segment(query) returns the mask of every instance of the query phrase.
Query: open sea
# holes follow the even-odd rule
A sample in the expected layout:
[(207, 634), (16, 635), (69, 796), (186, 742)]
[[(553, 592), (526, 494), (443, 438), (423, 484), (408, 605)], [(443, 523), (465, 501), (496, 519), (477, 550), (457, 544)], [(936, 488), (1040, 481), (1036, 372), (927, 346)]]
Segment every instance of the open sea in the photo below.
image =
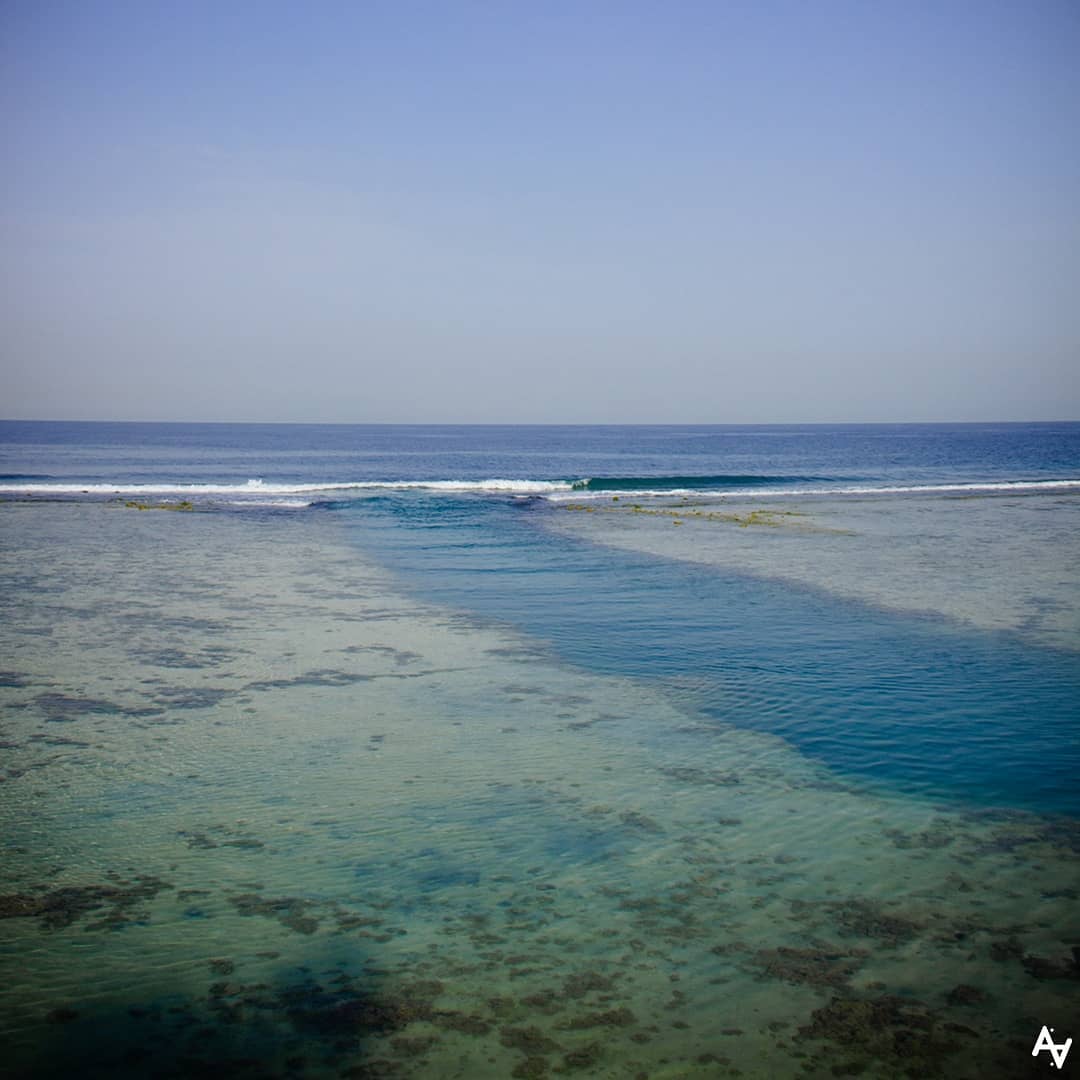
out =
[[(4, 421), (0, 429), (0, 1070), (17, 1077), (331, 1077), (396, 1078), (1015, 1077), (1048, 1073), (1050, 1054), (1031, 1054), (1042, 1027), (1080, 1037), (1080, 424), (600, 427), (208, 425)], [(1076, 1050), (1060, 1073), (1080, 1073)]]

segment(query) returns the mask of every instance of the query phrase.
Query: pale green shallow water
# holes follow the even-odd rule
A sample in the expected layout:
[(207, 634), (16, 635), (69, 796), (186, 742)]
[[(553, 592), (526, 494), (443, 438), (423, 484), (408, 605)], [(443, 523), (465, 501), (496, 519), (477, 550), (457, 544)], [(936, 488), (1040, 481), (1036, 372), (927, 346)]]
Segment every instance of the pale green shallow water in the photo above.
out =
[(570, 502), (551, 520), (555, 528), (614, 547), (727, 568), (823, 590), (831, 594), (901, 612), (937, 615), (980, 630), (1013, 632), (1035, 645), (1080, 652), (1080, 493), (1064, 490), (1051, 493), (905, 496), (727, 497), (720, 499), (670, 499), (642, 505), (624, 498)]
[(1072, 948), (1080, 943), (1075, 825), (1027, 815), (956, 813), (923, 801), (859, 791), (770, 736), (709, 724), (638, 681), (593, 676), (558, 663), (534, 640), (405, 598), (387, 575), (344, 546), (331, 519), (146, 513), (105, 505), (7, 506), (0, 507), (6, 578), (0, 832), (4, 839), (0, 937), (0, 1022), (9, 1066), (22, 1075), (153, 1075), (493, 1077), (569, 1074), (604, 1077), (829, 1076), (860, 1068), (866, 1076), (1009, 1076), (1047, 1067), (1029, 1054), (1042, 1023), (1068, 1030), (1080, 999)]

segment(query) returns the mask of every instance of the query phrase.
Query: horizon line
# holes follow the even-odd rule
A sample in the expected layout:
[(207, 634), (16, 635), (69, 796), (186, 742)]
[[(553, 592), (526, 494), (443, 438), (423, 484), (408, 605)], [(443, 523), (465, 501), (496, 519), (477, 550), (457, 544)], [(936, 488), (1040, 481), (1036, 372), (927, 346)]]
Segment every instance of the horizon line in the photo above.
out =
[(758, 427), (953, 426), (1057, 424), (1080, 424), (1080, 418), (1005, 419), (953, 420), (948, 419), (898, 420), (710, 421), (699, 420), (637, 422), (633, 421), (411, 421), (389, 420), (371, 421), (285, 420), (185, 420), (74, 418), (34, 418), (0, 417), (0, 424), (106, 424), (178, 426), (263, 426), (346, 427), (499, 427), (505, 428), (586, 427)]

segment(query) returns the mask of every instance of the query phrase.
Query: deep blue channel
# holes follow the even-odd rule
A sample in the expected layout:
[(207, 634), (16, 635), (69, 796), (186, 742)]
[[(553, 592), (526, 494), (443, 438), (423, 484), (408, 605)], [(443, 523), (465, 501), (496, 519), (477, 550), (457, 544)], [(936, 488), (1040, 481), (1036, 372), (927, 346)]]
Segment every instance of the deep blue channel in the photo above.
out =
[(718, 721), (777, 734), (840, 774), (896, 790), (976, 807), (1012, 808), (1080, 817), (1078, 720), (1080, 716), (1080, 658), (1067, 652), (1031, 646), (1008, 634), (971, 630), (940, 619), (885, 611), (804, 588), (601, 547), (540, 528), (540, 515), (559, 512), (544, 504), (389, 496), (344, 509), (352, 540), (398, 574), (408, 589), (429, 600), (498, 620), (547, 642), (560, 659), (593, 672), (660, 681), (694, 682), (696, 709)]

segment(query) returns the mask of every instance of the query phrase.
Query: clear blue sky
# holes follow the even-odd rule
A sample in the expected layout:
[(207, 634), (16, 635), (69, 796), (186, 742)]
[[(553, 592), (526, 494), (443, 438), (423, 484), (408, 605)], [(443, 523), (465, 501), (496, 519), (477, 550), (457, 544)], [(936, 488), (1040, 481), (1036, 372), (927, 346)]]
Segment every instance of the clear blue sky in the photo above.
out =
[(32, 418), (471, 422), (725, 422), (1080, 418), (1080, 7), (1075, 0), (639, 3), (200, 2), (7, 0), (0, 9), (0, 116), (3, 128), (0, 416)]

